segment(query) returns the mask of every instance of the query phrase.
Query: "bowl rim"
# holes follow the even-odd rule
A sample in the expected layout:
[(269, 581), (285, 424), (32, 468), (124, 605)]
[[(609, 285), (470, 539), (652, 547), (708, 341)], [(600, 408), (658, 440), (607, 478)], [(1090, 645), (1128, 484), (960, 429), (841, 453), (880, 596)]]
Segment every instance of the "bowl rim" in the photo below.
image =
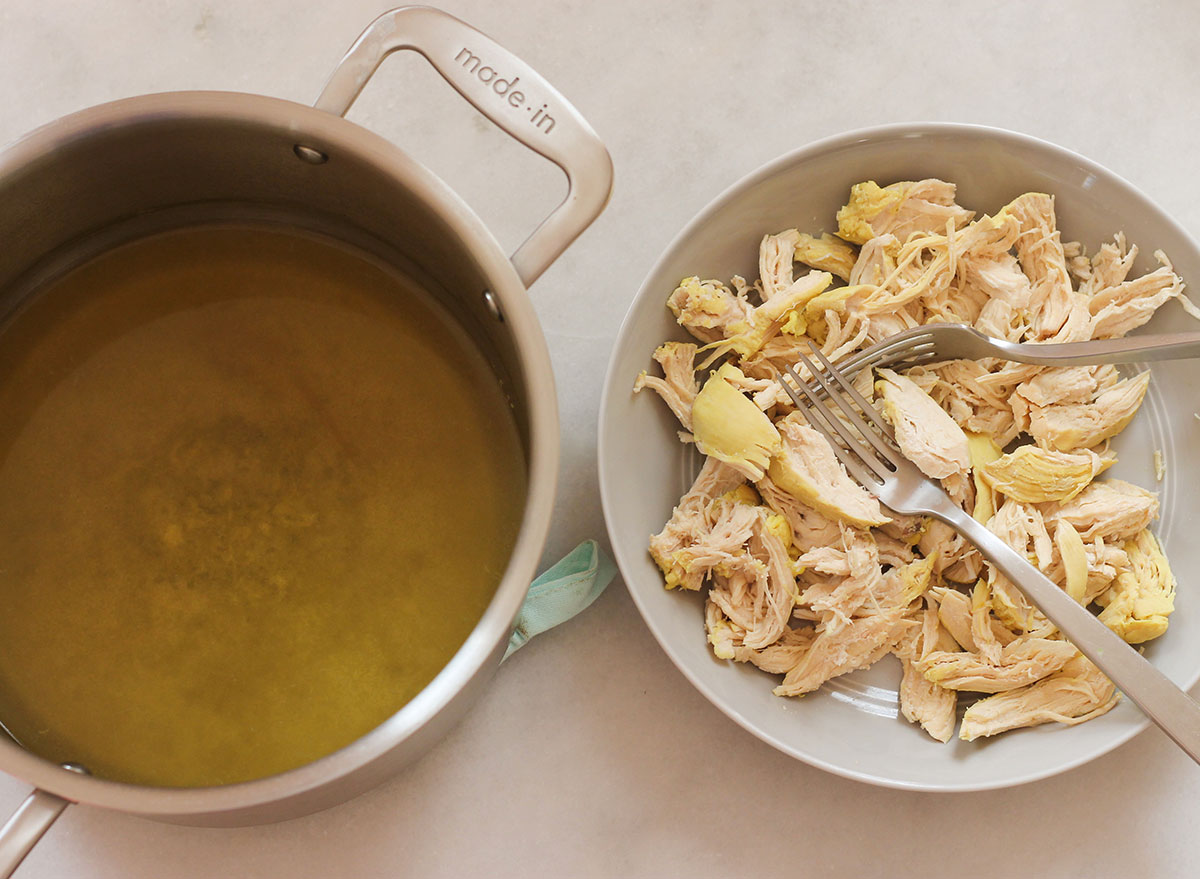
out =
[[(611, 493), (614, 476), (608, 463), (607, 436), (611, 423), (610, 407), (625, 377), (618, 377), (617, 354), (623, 339), (631, 333), (638, 304), (654, 292), (649, 286), (681, 245), (746, 191), (779, 172), (820, 155), (871, 141), (949, 135), (987, 139), (1045, 151), (1075, 162), (1123, 191), (1124, 197), (1140, 201), (1177, 233), (1193, 250), (1200, 252), (1196, 239), (1160, 205), (1119, 174), (1074, 151), (1041, 138), (999, 127), (973, 123), (927, 121), (891, 123), (856, 129), (824, 137), (783, 154), (754, 169), (726, 187), (694, 215), (672, 239), (646, 273), (636, 295), (631, 300), (614, 341), (601, 392), (597, 437), (598, 478), (602, 509), (614, 557), (627, 590), (648, 629), (680, 673), (718, 710), (752, 735), (780, 751), (817, 768), (851, 780), (893, 789), (939, 793), (973, 792), (1014, 787), (1067, 772), (1111, 752), (1151, 726), (1144, 716), (1100, 747), (1075, 756), (1051, 768), (1022, 772), (996, 781), (923, 783), (890, 778), (830, 762), (768, 733), (724, 701), (700, 676), (691, 672), (624, 573), (634, 568), (628, 550), (610, 537), (616, 531)], [(1200, 680), (1199, 665), (1180, 686), (1187, 691)]]

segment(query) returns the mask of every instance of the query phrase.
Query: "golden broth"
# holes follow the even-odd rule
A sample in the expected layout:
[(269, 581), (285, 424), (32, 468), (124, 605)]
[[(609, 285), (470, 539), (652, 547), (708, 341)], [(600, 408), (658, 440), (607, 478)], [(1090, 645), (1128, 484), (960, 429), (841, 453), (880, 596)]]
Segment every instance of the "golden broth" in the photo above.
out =
[(51, 760), (77, 762), (103, 778), (153, 785), (190, 786), (238, 782), (294, 768), (327, 754), (370, 731), (421, 690), (453, 655), (487, 607), (507, 563), (524, 502), (525, 470), (518, 435), (496, 381), (464, 333), (404, 280), (355, 252), (315, 236), (264, 228), (210, 226), (159, 234), (110, 251), (45, 288), (0, 334), (0, 719), (27, 748)]

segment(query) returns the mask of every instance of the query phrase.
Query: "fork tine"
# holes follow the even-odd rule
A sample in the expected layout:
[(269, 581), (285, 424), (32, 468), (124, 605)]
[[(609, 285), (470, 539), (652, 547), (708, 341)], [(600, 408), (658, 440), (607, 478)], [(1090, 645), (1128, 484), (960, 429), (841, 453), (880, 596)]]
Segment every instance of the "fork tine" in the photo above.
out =
[(867, 361), (848, 368), (839, 363), (836, 367), (842, 374), (848, 376), (868, 368), (875, 369), (900, 367), (905, 368), (923, 364), (936, 358), (936, 351), (917, 352), (906, 350), (899, 351), (871, 358)]
[(867, 417), (886, 438), (894, 443), (895, 439), (892, 427), (877, 411), (873, 405), (865, 399), (810, 340), (810, 345), (815, 355), (821, 362), (827, 375), (833, 378), (856, 405), (860, 408), (863, 415)]
[[(872, 456), (864, 455), (860, 444), (852, 439), (836, 417), (817, 397), (814, 389), (804, 382), (790, 365), (784, 365), (785, 369), (812, 404), (806, 404), (794, 390), (784, 382), (785, 389), (799, 410), (804, 414), (810, 425), (824, 436), (837, 457), (856, 480), (866, 487), (882, 484), (887, 475), (878, 471), (883, 465)], [(845, 445), (837, 439), (833, 431), (845, 441)]]
[(937, 358), (936, 338), (923, 327), (918, 327), (900, 334), (841, 360), (837, 363), (837, 368), (847, 375), (851, 375), (865, 368), (880, 368), (898, 363), (902, 363), (915, 365), (920, 362)]
[[(798, 354), (827, 395), (830, 401), (836, 405), (862, 436), (856, 439), (838, 418), (834, 419), (834, 427), (845, 442), (860, 445), (865, 441), (871, 445), (891, 472), (895, 470), (894, 459), (897, 453), (875, 430), (871, 428), (829, 381), (823, 373), (802, 354)], [(872, 409), (868, 403), (867, 410)]]
[(883, 359), (909, 353), (912, 347), (907, 340), (899, 339), (893, 339), (885, 343), (857, 353), (839, 363), (839, 368), (849, 372), (874, 364)]

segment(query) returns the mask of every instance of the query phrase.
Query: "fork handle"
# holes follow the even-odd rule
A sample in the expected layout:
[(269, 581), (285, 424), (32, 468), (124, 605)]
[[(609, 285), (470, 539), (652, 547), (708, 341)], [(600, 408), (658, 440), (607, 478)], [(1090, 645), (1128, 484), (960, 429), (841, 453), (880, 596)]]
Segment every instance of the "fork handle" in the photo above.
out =
[(1049, 366), (1064, 366), (1126, 363), (1200, 357), (1200, 332), (1163, 334), (1066, 343), (1014, 343), (998, 339), (991, 339), (993, 347), (1005, 353), (1000, 355), (1012, 361)]
[(1108, 676), (1118, 688), (1196, 762), (1200, 764), (1200, 705), (1134, 649), (1029, 562), (1025, 557), (959, 508), (933, 514), (961, 533), (1049, 619), (1079, 650)]

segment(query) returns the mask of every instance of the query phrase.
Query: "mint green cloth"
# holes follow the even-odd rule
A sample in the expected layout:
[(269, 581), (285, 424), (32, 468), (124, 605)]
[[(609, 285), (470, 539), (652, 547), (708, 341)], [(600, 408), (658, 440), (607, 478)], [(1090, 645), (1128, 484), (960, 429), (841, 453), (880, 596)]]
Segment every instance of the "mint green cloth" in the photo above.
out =
[(595, 540), (587, 540), (533, 581), (518, 616), (504, 658), (506, 659), (523, 646), (533, 637), (570, 619), (589, 606), (605, 589), (616, 573), (615, 565), (602, 551)]

